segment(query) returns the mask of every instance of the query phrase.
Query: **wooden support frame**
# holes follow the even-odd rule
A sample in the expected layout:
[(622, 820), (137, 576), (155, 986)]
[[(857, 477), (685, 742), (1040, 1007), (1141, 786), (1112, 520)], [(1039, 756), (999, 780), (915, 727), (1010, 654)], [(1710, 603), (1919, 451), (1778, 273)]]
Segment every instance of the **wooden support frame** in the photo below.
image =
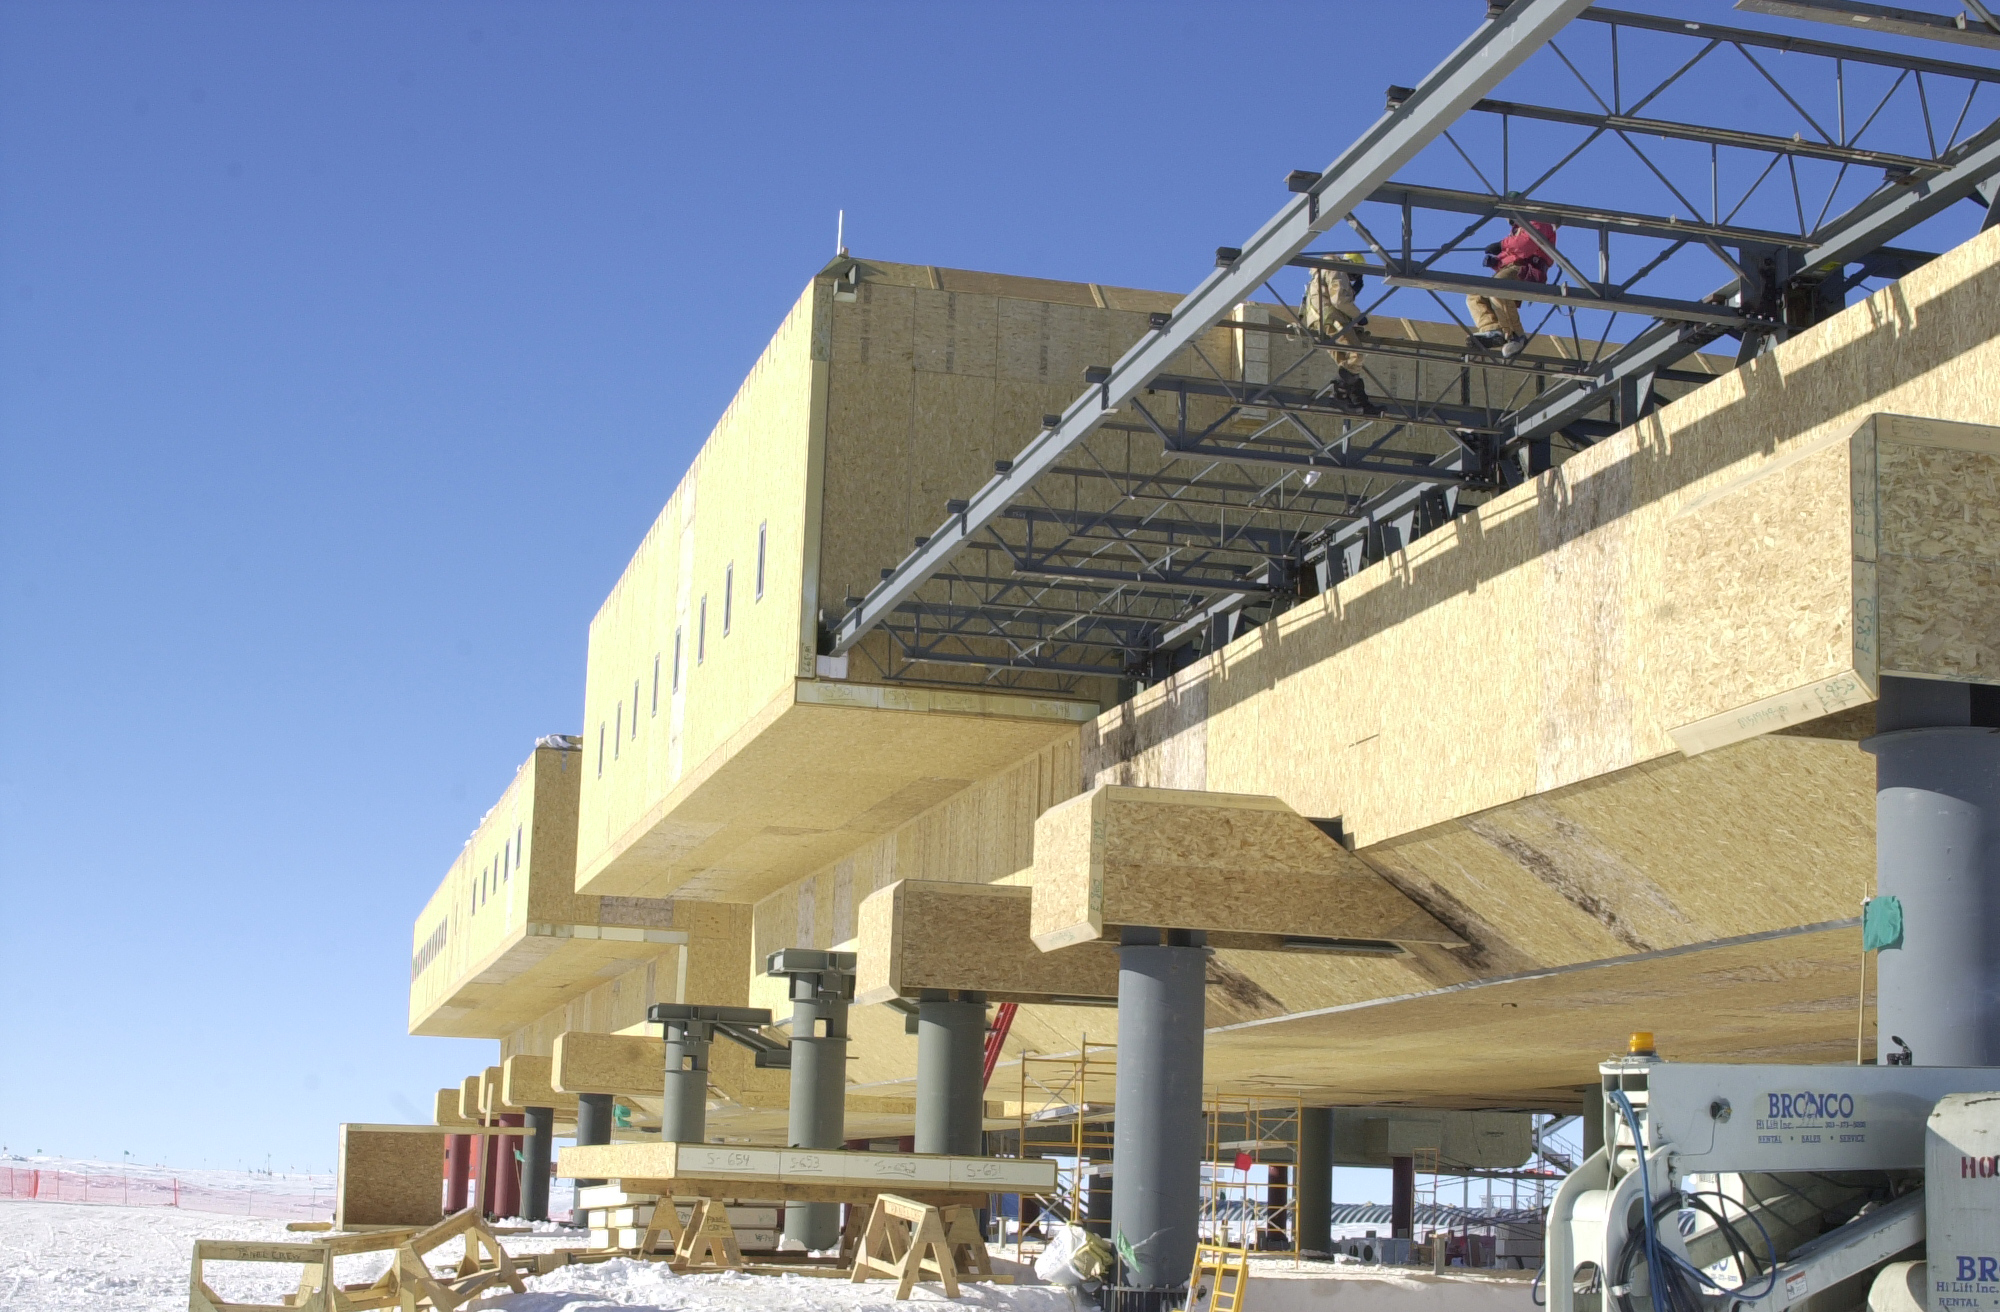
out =
[[(723, 1200), (703, 1196), (695, 1201), (690, 1218), (676, 1244), (675, 1267), (680, 1272), (701, 1271), (742, 1270), (744, 1263), (743, 1254)], [(675, 1210), (672, 1199), (663, 1199), (659, 1205), (671, 1212)]]
[(939, 1208), (886, 1192), (877, 1197), (855, 1255), (849, 1280), (860, 1284), (877, 1275), (898, 1281), (895, 1299), (908, 1300), (916, 1282), (927, 1273), (935, 1275), (948, 1298), (958, 1299), (960, 1290), (952, 1249)]
[[(410, 1312), (422, 1307), (451, 1312), (502, 1285), (514, 1293), (526, 1292), (518, 1269), (524, 1261), (539, 1272), (544, 1264), (541, 1258), (517, 1259), (509, 1255), (474, 1206), (423, 1229), (408, 1227), (360, 1234), (337, 1234), (305, 1242), (251, 1242), (197, 1239), (190, 1261), (190, 1312), (363, 1312), (367, 1309), (400, 1308)], [(300, 1265), (300, 1288), (282, 1304), (249, 1304), (224, 1300), (207, 1282), (206, 1263), (220, 1261)], [(335, 1259), (373, 1252), (391, 1252), (390, 1266), (372, 1282), (347, 1286), (336, 1284)], [(432, 1270), (428, 1256), (454, 1239), (463, 1239), (464, 1253), (455, 1272), (444, 1276)]]

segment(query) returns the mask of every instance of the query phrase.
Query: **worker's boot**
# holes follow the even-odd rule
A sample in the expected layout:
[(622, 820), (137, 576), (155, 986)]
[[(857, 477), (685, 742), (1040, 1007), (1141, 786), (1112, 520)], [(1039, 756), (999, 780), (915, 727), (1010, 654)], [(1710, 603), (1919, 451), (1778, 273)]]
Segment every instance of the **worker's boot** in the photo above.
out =
[(1343, 368), (1339, 372), (1335, 393), (1343, 402), (1364, 415), (1377, 415), (1382, 412), (1368, 397), (1363, 379), (1356, 373)]

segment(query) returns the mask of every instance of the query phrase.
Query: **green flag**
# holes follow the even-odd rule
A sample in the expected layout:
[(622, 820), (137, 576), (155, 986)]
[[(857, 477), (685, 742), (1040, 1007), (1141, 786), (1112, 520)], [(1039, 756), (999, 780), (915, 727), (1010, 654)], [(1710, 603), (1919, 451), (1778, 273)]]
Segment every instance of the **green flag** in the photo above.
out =
[(1901, 949), (1903, 945), (1903, 913), (1900, 901), (1896, 896), (1878, 896), (1867, 901), (1864, 907), (1863, 924), (1863, 951), (1877, 951), (1887, 949)]

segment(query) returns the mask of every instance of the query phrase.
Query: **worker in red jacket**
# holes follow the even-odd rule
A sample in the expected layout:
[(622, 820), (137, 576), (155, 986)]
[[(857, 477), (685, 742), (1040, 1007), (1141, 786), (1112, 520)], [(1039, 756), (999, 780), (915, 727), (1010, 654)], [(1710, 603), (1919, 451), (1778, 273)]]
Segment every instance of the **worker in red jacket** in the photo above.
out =
[[(1506, 238), (1487, 247), (1485, 264), (1494, 270), (1494, 278), (1545, 284), (1552, 261), (1543, 245), (1552, 250), (1556, 240), (1556, 227), (1546, 222), (1530, 220), (1534, 236), (1519, 220), (1509, 219), (1510, 231)], [(1528, 342), (1519, 316), (1519, 301), (1474, 294), (1466, 299), (1475, 325), (1474, 342), (1487, 350), (1498, 347), (1504, 358), (1513, 358), (1523, 350)]]

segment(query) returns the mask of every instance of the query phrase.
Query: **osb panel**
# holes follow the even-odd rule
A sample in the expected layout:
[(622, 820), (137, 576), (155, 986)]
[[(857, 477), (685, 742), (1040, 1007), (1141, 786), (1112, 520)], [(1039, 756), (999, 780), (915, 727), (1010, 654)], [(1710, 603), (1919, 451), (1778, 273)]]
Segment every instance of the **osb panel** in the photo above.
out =
[(1148, 688), (1101, 715), (1084, 730), (1082, 772), (1086, 788), (1104, 784), (1202, 790), (1207, 784), (1206, 745), (1208, 671), (1198, 669), (1180, 673)]
[[(900, 879), (978, 883), (1024, 879), (1033, 861), (1034, 821), (1046, 808), (1076, 793), (1078, 770), (1078, 733), (1074, 730), (1006, 769), (962, 789), (941, 790), (944, 799), (883, 835), (860, 845), (839, 860), (766, 896), (755, 908), (756, 958), (785, 947), (837, 948), (854, 932), (853, 920), (839, 917), (843, 880), (854, 905)], [(802, 937), (801, 897), (813, 903), (810, 938)]]
[(1046, 951), (1095, 939), (1110, 926), (1152, 926), (1250, 934), (1273, 934), (1455, 944), (1457, 938), (1327, 835), (1275, 799), (1105, 785), (1046, 815), (1038, 822), (1034, 893), (1034, 941)]
[[(1853, 643), (1849, 443), (1843, 438), (1762, 477), (1708, 493), (1668, 521), (1661, 567), (1665, 574), (1666, 606), (1674, 622), (1661, 626), (1660, 715), (1675, 726), (1704, 719), (1780, 691), (1801, 687), (1852, 666)], [(1748, 636), (1764, 648), (1755, 662), (1738, 660)]]
[(1594, 1082), (1596, 1063), (1623, 1049), (1627, 1034), (1651, 1029), (1665, 1056), (1678, 1061), (1824, 1063), (1853, 1060), (1861, 953), (1854, 927), (1593, 963), (1586, 967), (1410, 995), (1214, 1030), (1207, 1037), (1207, 1078), (1234, 1092), (1294, 1095), (1315, 1103), (1397, 1103), (1440, 1106), (1578, 1109), (1580, 1088)]
[(649, 958), (662, 950), (659, 946), (527, 934), (528, 925), (633, 924), (631, 915), (607, 922), (599, 899), (574, 893), (574, 874), (582, 753), (537, 747), (468, 840), (415, 925), (410, 1020), (411, 1033), (463, 1037), (496, 1037), (594, 985), (606, 967)]
[(571, 1032), (557, 1036), (552, 1061), (552, 1085), (566, 1093), (605, 1093), (658, 1096), (663, 1088), (666, 1046), (662, 1037)]
[(1883, 440), (1877, 450), (1878, 535), (1877, 572), (1882, 669), (2000, 682), (2000, 519), (2000, 455), (1994, 451), (1904, 444)]
[(577, 1107), (576, 1094), (555, 1089), (553, 1082), (553, 1063), (551, 1057), (517, 1054), (506, 1058), (502, 1064), (501, 1097), (503, 1102), (518, 1107), (546, 1107), (561, 1112), (574, 1113)]
[(1093, 704), (1019, 694), (800, 682), (795, 700), (759, 720), (755, 730), (726, 745), (632, 833), (630, 845), (585, 885), (591, 892), (752, 902), (839, 858), (874, 835), (888, 833), (982, 778), (1049, 743), (1073, 737)]
[(334, 1229), (345, 1230), (361, 1226), (428, 1226), (443, 1219), (442, 1199), (444, 1132), (373, 1131), (357, 1125), (341, 1126)]
[(1851, 741), (1769, 735), (1687, 759), (1676, 755), (1365, 849), (1363, 856), (1468, 941), (1464, 962), (1482, 977), (1660, 949), (1853, 916), (1872, 886), (1874, 867), (1873, 761)]
[(1094, 943), (1055, 953), (1037, 952), (1030, 937), (1030, 889), (1021, 886), (905, 880), (872, 894), (862, 906), (856, 999), (863, 1005), (919, 996), (926, 989), (984, 991), (992, 1001), (1045, 1001), (1053, 996), (1116, 998), (1118, 973), (1116, 948)]

